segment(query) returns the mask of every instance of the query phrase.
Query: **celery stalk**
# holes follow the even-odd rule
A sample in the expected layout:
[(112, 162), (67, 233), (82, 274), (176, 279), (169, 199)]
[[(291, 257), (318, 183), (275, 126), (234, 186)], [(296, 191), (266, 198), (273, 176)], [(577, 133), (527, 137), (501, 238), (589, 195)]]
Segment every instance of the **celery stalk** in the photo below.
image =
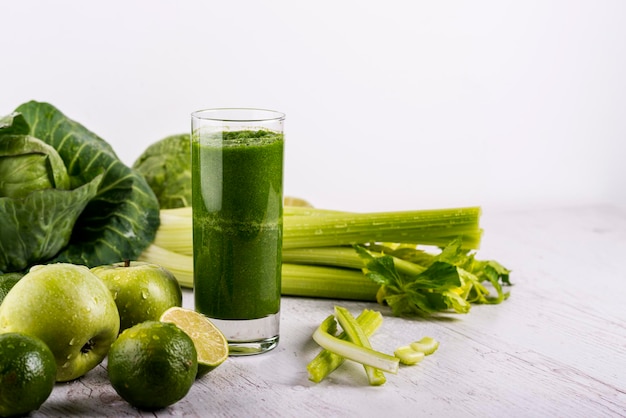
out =
[(174, 275), (181, 286), (191, 288), (193, 287), (193, 260), (192, 256), (181, 254), (159, 246), (152, 244), (138, 257), (138, 261), (143, 261), (158, 264), (170, 271)]
[(329, 315), (316, 330), (313, 335), (313, 339), (322, 347), (336, 354), (356, 362), (374, 367), (383, 371), (396, 374), (398, 372), (399, 364), (398, 358), (364, 347), (360, 346), (348, 341), (340, 339), (328, 333), (335, 321), (334, 315)]
[[(358, 254), (353, 247), (347, 246), (334, 246), (330, 247), (298, 248), (286, 249), (282, 251), (282, 259), (283, 263), (314, 265), (321, 265), (357, 269), (362, 270), (365, 266), (363, 259)], [(394, 263), (398, 271), (410, 275), (418, 275), (427, 269), (422, 266), (393, 256)], [(382, 256), (381, 252), (371, 252), (377, 256)]]
[[(372, 242), (414, 242), (424, 245), (444, 246), (453, 239), (461, 237), (464, 246), (469, 249), (478, 248), (482, 232), (478, 224), (481, 212), (479, 207), (410, 211), (369, 213), (327, 213), (317, 216), (302, 216), (296, 215), (283, 217), (283, 249), (347, 245)], [(315, 210), (309, 208), (310, 213)]]
[[(309, 373), (309, 379), (314, 382), (319, 383), (327, 376), (345, 362), (345, 358), (323, 348), (316, 357), (308, 363), (307, 370)], [(365, 309), (357, 316), (356, 321), (362, 329), (366, 336), (371, 336), (382, 324), (383, 320), (381, 312)], [(341, 339), (347, 339), (348, 337), (344, 331), (337, 337)]]
[(153, 244), (159, 247), (171, 250), (179, 254), (188, 255), (193, 255), (192, 222), (192, 212), (191, 207), (182, 207), (184, 208), (166, 209), (160, 210), (160, 225), (157, 230)]
[[(363, 275), (362, 271), (331, 267), (289, 264), (285, 263), (282, 266), (282, 274), (281, 291), (282, 295), (375, 301), (379, 286)], [(177, 253), (153, 244), (140, 255), (139, 260), (158, 264), (172, 272), (182, 287), (193, 288), (193, 260), (192, 256)]]
[[(353, 213), (307, 208), (303, 210), (285, 209), (286, 215), (283, 220), (283, 249), (318, 247), (360, 244), (371, 242), (413, 242), (425, 245), (444, 246), (454, 238), (461, 237), (465, 248), (474, 249), (479, 247), (482, 231), (478, 224), (482, 210), (478, 207), (390, 212)], [(184, 246), (189, 255), (192, 230), (191, 225), (191, 208), (186, 208), (161, 210), (161, 224), (157, 239), (162, 243)]]
[(371, 301), (376, 301), (376, 295), (380, 286), (369, 279), (359, 270), (347, 269), (324, 266), (302, 265), (282, 263), (282, 274), (281, 293), (284, 295), (341, 299)]
[[(339, 323), (348, 337), (348, 339), (359, 346), (370, 349), (372, 348), (368, 338), (360, 326), (347, 309), (339, 306), (335, 306), (335, 315)], [(384, 374), (380, 369), (364, 364), (364, 368), (366, 372), (370, 385), (375, 385), (375, 386), (384, 384), (386, 381)]]
[(334, 246), (332, 247), (298, 248), (286, 249), (282, 250), (282, 261), (285, 263), (298, 264), (321, 265), (350, 268), (355, 269), (361, 269), (365, 266), (362, 259), (352, 247), (348, 246)]
[(314, 208), (310, 206), (306, 207), (302, 206), (284, 206), (283, 215), (286, 216), (323, 216), (331, 214), (345, 214), (350, 212), (341, 211), (329, 209)]

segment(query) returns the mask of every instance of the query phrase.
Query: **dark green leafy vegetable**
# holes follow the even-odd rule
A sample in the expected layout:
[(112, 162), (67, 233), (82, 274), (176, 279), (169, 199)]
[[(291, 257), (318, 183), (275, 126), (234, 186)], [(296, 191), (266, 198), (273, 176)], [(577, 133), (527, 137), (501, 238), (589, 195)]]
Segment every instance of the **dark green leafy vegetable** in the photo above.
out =
[(89, 201), (95, 197), (103, 176), (97, 175), (85, 183), (73, 189), (64, 163), (57, 151), (52, 147), (39, 139), (28, 135), (28, 125), (22, 114), (16, 113), (0, 120), (0, 272), (20, 271), (35, 263), (50, 259), (68, 244), (75, 223)]
[[(24, 144), (41, 141), (54, 149), (62, 161), (69, 181), (58, 188), (57, 171), (62, 171), (54, 157), (42, 157), (41, 152), (28, 155), (39, 164), (38, 186), (21, 197), (0, 196), (0, 272), (21, 271), (36, 263), (53, 262), (67, 262), (92, 266), (107, 264), (125, 259), (135, 259), (152, 242), (159, 224), (159, 206), (154, 194), (141, 175), (121, 162), (109, 144), (76, 122), (68, 118), (50, 104), (31, 101), (18, 107), (14, 113), (0, 120), (0, 144), (14, 143), (17, 135), (38, 140), (20, 139)], [(23, 165), (12, 163), (18, 155), (7, 155), (7, 171)], [(45, 170), (49, 170), (46, 184)]]
[[(364, 273), (370, 279), (380, 286), (377, 296), (378, 302), (388, 304), (395, 315), (427, 315), (451, 310), (460, 313), (468, 313), (472, 303), (498, 304), (510, 295), (502, 290), (502, 284), (510, 285), (509, 278), (509, 270), (494, 261), (476, 261), (470, 250), (462, 249), (461, 239), (455, 239), (438, 254), (433, 255), (409, 245), (402, 245), (397, 248), (389, 248), (382, 245), (372, 245), (369, 249), (383, 252), (384, 256), (375, 256), (363, 246), (355, 246), (358, 253), (365, 261)], [(406, 261), (416, 263), (426, 269), (416, 274), (409, 274), (404, 270), (397, 269), (394, 257)], [(489, 290), (482, 284), (485, 280), (489, 281), (497, 293), (497, 297), (489, 297)]]
[(165, 209), (191, 206), (191, 161), (190, 134), (180, 134), (167, 137), (149, 146), (133, 164), (133, 168), (144, 176), (148, 184), (156, 194), (161, 208)]

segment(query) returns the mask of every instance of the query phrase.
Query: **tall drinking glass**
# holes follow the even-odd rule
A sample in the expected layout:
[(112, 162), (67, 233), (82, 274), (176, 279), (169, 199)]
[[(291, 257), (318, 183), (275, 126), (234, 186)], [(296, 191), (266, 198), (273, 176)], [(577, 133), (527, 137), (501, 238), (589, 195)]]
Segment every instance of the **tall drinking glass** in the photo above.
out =
[(263, 353), (278, 345), (281, 280), (282, 223), (283, 199), (284, 113), (259, 109), (232, 108), (203, 110), (192, 113), (192, 184), (194, 287), (195, 309), (210, 318), (228, 339), (230, 355), (245, 355)]

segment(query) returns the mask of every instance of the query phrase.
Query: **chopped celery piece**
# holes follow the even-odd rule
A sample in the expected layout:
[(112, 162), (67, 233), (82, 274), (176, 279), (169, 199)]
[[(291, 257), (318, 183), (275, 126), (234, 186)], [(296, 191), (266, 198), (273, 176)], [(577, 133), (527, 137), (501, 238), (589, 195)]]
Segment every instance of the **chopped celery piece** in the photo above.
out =
[(424, 355), (429, 355), (435, 352), (439, 346), (439, 342), (431, 337), (424, 337), (418, 341), (414, 342), (410, 344), (411, 349), (415, 350), (415, 351), (424, 353)]
[(410, 345), (404, 346), (399, 347), (394, 351), (394, 355), (399, 359), (402, 364), (407, 365), (412, 365), (416, 364), (422, 360), (425, 356), (424, 352), (414, 350)]
[[(318, 383), (340, 366), (345, 360), (345, 358), (329, 351), (323, 348), (316, 357), (308, 363), (307, 368), (309, 375), (309, 379), (314, 382)], [(379, 328), (383, 321), (381, 312), (365, 309), (359, 315), (356, 320), (363, 330), (366, 335), (370, 336)], [(341, 339), (347, 339), (348, 337), (344, 331), (337, 337)]]
[[(335, 315), (337, 320), (350, 340), (355, 344), (365, 348), (371, 349), (372, 348), (367, 336), (348, 310), (345, 308), (339, 306), (335, 306)], [(386, 381), (384, 374), (381, 370), (365, 364), (364, 366), (370, 385), (376, 386), (384, 384)]]
[(384, 371), (395, 374), (398, 372), (399, 363), (399, 359), (395, 357), (374, 350), (359, 346), (351, 342), (338, 338), (328, 333), (332, 329), (335, 322), (335, 317), (331, 314), (320, 325), (313, 334), (313, 339), (322, 347), (334, 353), (352, 361), (371, 366)]

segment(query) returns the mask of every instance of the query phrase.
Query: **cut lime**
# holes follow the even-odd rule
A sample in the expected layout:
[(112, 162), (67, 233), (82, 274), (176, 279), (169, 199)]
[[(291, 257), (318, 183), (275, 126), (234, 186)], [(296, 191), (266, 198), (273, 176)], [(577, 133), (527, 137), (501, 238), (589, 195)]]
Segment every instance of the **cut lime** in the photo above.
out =
[(205, 316), (195, 311), (189, 309), (178, 307), (172, 307), (164, 312), (160, 318), (161, 322), (166, 322), (173, 323), (190, 336), (195, 345), (198, 356), (198, 378), (212, 370), (221, 364), (228, 358), (229, 350), (227, 340), (220, 330)]

